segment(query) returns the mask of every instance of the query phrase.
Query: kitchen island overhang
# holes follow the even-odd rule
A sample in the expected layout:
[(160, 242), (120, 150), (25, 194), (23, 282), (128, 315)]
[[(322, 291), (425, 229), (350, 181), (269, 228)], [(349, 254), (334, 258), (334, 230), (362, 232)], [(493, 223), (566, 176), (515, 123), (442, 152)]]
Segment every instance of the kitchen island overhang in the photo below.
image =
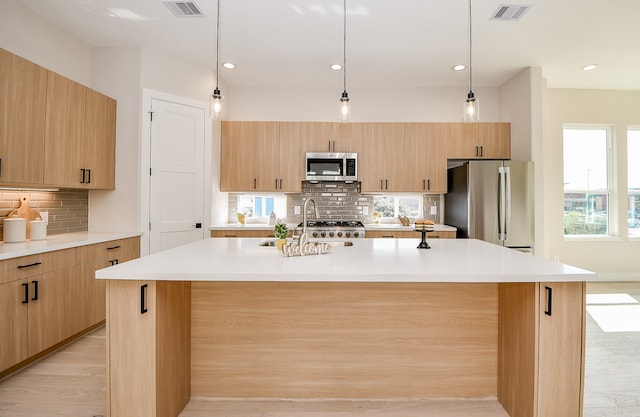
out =
[[(419, 250), (411, 239), (362, 239), (350, 247), (336, 247), (331, 254), (285, 258), (272, 247), (259, 247), (260, 239), (208, 239), (96, 272), (98, 279), (109, 279), (107, 299), (109, 407), (111, 417), (126, 415), (127, 406), (145, 399), (145, 416), (178, 415), (191, 396), (257, 398), (497, 398), (512, 417), (542, 415), (574, 415), (566, 408), (559, 414), (542, 414), (545, 391), (540, 385), (547, 371), (539, 356), (553, 341), (548, 339), (543, 325), (550, 287), (557, 302), (564, 303), (567, 295), (572, 301), (570, 311), (556, 304), (553, 319), (563, 324), (565, 337), (580, 353), (574, 357), (553, 353), (565, 362), (566, 373), (556, 367), (556, 371), (577, 410), (581, 409), (584, 338), (584, 282), (596, 278), (593, 273), (475, 240), (432, 240), (430, 250)], [(135, 376), (121, 370), (129, 366), (144, 366), (157, 382), (151, 387), (147, 377), (136, 380)]]

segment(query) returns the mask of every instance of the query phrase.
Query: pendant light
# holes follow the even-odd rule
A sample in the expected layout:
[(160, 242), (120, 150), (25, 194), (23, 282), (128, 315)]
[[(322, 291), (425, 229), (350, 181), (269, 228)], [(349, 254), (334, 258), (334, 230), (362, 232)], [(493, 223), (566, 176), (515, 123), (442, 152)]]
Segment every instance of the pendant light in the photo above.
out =
[(217, 13), (216, 36), (216, 83), (215, 88), (213, 93), (210, 97), (210, 101), (209, 106), (210, 117), (216, 120), (222, 120), (224, 113), (223, 100), (224, 98), (221, 94), (219, 87), (219, 37), (220, 15), (220, 0), (217, 0)]
[(351, 107), (350, 100), (348, 94), (346, 90), (346, 71), (347, 67), (346, 62), (346, 25), (347, 15), (346, 4), (346, 0), (344, 0), (343, 3), (344, 15), (343, 38), (343, 91), (340, 100), (340, 122), (349, 122), (351, 119)]
[(472, 87), (472, 0), (469, 0), (469, 14), (468, 19), (469, 29), (469, 41), (468, 45), (469, 49), (469, 91), (466, 99), (464, 103), (464, 122), (475, 122), (479, 121), (479, 100), (474, 95)]

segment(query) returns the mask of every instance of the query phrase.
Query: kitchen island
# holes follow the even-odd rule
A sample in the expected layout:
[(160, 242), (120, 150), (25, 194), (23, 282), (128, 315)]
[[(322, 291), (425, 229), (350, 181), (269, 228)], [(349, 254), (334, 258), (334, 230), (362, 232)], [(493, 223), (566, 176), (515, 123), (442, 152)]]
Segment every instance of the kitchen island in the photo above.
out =
[(331, 254), (284, 258), (275, 248), (259, 246), (263, 239), (207, 239), (96, 272), (97, 279), (109, 279), (107, 296), (108, 410), (110, 417), (128, 416), (134, 408), (137, 416), (177, 416), (192, 396), (236, 398), (496, 398), (511, 417), (538, 416), (581, 417), (584, 361), (584, 313), (585, 282), (596, 278), (594, 273), (475, 240), (432, 240), (428, 250), (416, 249), (417, 239), (358, 239), (350, 247), (336, 243)]

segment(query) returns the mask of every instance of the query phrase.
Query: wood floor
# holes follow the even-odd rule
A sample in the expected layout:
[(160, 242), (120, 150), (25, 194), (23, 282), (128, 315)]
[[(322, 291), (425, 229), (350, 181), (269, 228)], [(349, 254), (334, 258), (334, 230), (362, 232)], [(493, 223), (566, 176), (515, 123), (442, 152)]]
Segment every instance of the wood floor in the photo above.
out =
[[(105, 415), (105, 329), (101, 328), (8, 379), (0, 382), (0, 417), (89, 417)], [(231, 401), (193, 398), (180, 417), (431, 417), (508, 417), (496, 401)], [(588, 313), (587, 318), (587, 344), (586, 351), (584, 417), (640, 417), (640, 331), (605, 332)], [(635, 305), (640, 310), (640, 282), (596, 283), (588, 285), (587, 294), (618, 294), (604, 299), (588, 299), (588, 306), (603, 306), (614, 313), (619, 308), (621, 321), (634, 321)]]

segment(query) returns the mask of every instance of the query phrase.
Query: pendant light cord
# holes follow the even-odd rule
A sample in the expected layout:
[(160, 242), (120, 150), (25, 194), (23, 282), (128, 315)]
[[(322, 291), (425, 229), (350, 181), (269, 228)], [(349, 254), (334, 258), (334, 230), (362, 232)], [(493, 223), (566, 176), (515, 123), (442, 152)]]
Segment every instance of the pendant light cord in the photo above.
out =
[(344, 21), (343, 28), (343, 84), (344, 90), (346, 93), (346, 37), (347, 12), (346, 7), (346, 0), (343, 0)]
[(469, 0), (469, 23), (468, 21), (469, 27), (469, 88), (471, 94), (472, 92), (472, 15), (471, 17), (472, 9), (472, 0)]
[(218, 81), (219, 71), (219, 37), (220, 15), (220, 0), (218, 0), (217, 3), (217, 14), (216, 35), (216, 90), (218, 90), (219, 85)]

